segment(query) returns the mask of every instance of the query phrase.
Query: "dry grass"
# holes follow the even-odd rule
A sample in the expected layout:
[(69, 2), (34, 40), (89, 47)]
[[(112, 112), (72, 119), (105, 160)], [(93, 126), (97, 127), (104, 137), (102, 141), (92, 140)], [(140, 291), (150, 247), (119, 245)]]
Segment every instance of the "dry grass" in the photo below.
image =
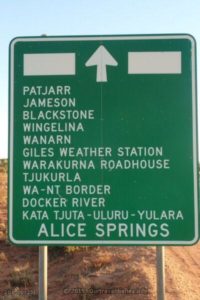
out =
[(0, 172), (1, 170), (7, 172), (8, 168), (8, 160), (6, 159), (0, 159)]
[(4, 223), (0, 223), (0, 240), (6, 240), (7, 234), (7, 229), (5, 224)]
[(0, 252), (0, 262), (7, 262), (7, 258), (4, 252)]
[(3, 300), (26, 300), (29, 298), (22, 297), (24, 296), (12, 295), (7, 295), (9, 296), (4, 296)]
[(1, 241), (5, 241), (7, 236), (7, 161), (5, 160), (0, 160), (0, 239)]
[(89, 251), (93, 247), (85, 246), (51, 246), (49, 248), (48, 246), (49, 252), (49, 256), (51, 259), (55, 259), (59, 257), (64, 257), (64, 256), (68, 257), (73, 258), (73, 256), (77, 253), (85, 251)]
[(23, 266), (16, 267), (15, 266), (13, 271), (11, 274), (10, 283), (11, 287), (29, 287), (34, 285), (34, 277), (30, 269), (30, 267), (29, 263), (28, 263)]

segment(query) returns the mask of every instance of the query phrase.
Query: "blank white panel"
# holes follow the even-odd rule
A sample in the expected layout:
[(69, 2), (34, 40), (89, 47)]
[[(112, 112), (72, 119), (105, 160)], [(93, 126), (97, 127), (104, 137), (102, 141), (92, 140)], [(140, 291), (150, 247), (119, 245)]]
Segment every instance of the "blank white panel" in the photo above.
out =
[(173, 52), (129, 52), (128, 55), (128, 74), (181, 74), (181, 52), (171, 51)]
[(24, 76), (50, 75), (75, 75), (75, 53), (47, 53), (43, 54), (24, 54)]

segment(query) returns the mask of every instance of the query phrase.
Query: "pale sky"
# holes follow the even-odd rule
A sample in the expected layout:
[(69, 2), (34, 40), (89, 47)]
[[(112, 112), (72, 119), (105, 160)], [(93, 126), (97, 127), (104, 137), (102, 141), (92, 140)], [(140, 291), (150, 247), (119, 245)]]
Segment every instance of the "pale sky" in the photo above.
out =
[[(0, 116), (0, 134), (1, 138), (0, 151), (0, 158), (7, 158), (8, 122), (8, 47), (10, 42), (14, 37), (21, 36), (39, 36), (42, 34), (57, 36), (81, 35), (122, 34), (152, 34), (175, 33), (188, 33), (193, 35), (197, 42), (197, 50), (200, 43), (200, 0), (103, 0), (99, 1), (91, 0), (12, 0), (0, 0), (0, 9), (1, 13), (0, 24), (0, 99), (1, 103)], [(196, 59), (200, 62), (199, 53)], [(198, 70), (200, 70), (200, 63), (198, 62)], [(198, 110), (200, 113), (200, 105)]]

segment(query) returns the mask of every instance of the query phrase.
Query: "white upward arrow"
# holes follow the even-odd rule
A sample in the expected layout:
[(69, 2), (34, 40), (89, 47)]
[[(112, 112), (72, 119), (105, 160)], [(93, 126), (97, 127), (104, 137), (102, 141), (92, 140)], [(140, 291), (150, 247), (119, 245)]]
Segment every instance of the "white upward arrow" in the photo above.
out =
[(107, 82), (107, 72), (106, 67), (107, 65), (116, 66), (118, 65), (117, 61), (115, 60), (105, 47), (101, 45), (92, 55), (88, 60), (85, 65), (88, 67), (96, 65), (97, 67), (97, 72), (96, 81), (99, 82)]

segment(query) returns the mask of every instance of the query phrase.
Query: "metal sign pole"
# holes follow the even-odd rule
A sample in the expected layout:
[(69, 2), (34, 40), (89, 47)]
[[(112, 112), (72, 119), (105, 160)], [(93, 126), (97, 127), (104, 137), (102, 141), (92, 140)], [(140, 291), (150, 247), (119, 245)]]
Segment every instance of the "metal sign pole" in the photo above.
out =
[(165, 300), (165, 275), (164, 252), (164, 246), (157, 246), (156, 249), (156, 253), (157, 271), (157, 300)]
[(39, 249), (39, 300), (47, 300), (47, 275), (48, 257), (48, 250), (47, 246), (40, 246)]

